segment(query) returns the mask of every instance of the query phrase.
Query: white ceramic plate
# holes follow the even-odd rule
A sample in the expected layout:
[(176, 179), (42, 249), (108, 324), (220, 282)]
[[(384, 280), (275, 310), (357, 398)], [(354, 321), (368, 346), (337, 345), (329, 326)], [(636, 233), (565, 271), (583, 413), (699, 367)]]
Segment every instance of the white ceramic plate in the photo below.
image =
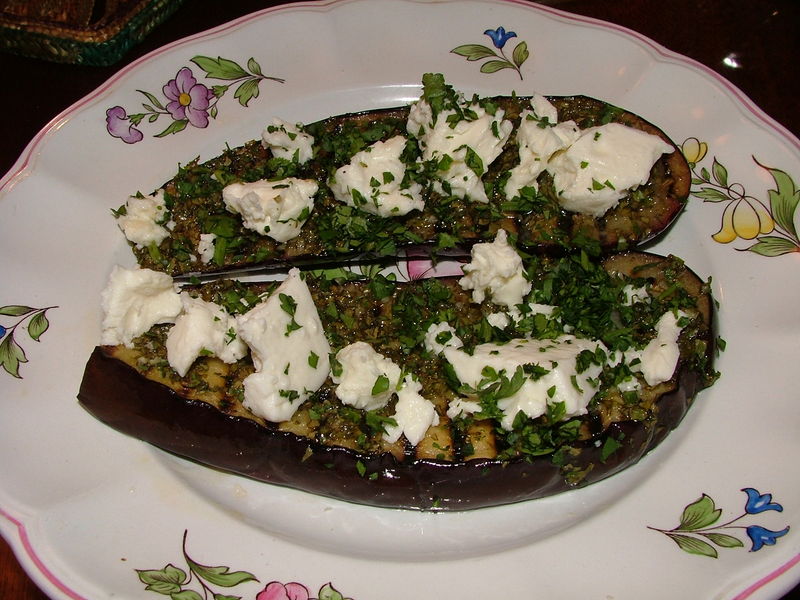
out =
[[(445, 598), (525, 596), (539, 598), (773, 598), (800, 581), (800, 483), (795, 462), (800, 448), (800, 408), (795, 372), (800, 340), (799, 214), (800, 143), (718, 75), (625, 29), (521, 2), (474, 1), (440, 2), (352, 0), (297, 4), (267, 10), (163, 48), (134, 63), (67, 111), (31, 143), (12, 171), (0, 183), (0, 366), (0, 527), (30, 574), (54, 598), (217, 598)], [(360, 507), (256, 483), (181, 461), (99, 424), (75, 400), (85, 361), (100, 335), (99, 294), (113, 265), (134, 262), (109, 213), (135, 191), (150, 192), (170, 177), (179, 162), (214, 156), (225, 146), (257, 137), (269, 117), (307, 122), (336, 113), (402, 104), (417, 97), (423, 72), (441, 72), (460, 90), (485, 94), (587, 94), (621, 105), (656, 123), (682, 145), (697, 177), (687, 211), (652, 250), (680, 255), (703, 277), (712, 276), (726, 350), (717, 363), (723, 378), (700, 396), (680, 428), (640, 464), (605, 482), (545, 500), (468, 513), (435, 515)], [(170, 94), (189, 92), (189, 112), (169, 112)], [(211, 107), (199, 103), (199, 92), (219, 86)]]

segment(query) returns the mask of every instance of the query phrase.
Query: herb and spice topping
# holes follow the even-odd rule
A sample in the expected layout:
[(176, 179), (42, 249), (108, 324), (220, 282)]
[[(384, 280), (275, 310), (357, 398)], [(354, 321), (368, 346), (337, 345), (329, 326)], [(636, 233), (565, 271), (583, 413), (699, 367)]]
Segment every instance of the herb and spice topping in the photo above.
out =
[(141, 266), (175, 275), (212, 272), (251, 266), (345, 258), (360, 255), (394, 256), (404, 247), (424, 245), (435, 251), (459, 247), (466, 251), (475, 242), (491, 240), (500, 227), (512, 232), (524, 248), (549, 247), (569, 250), (589, 239), (608, 249), (624, 249), (657, 235), (679, 213), (689, 192), (690, 175), (687, 164), (662, 132), (639, 117), (603, 102), (583, 97), (468, 97), (452, 88), (439, 73), (424, 75), (421, 98), (410, 106), (336, 116), (303, 126), (276, 119), (264, 129), (261, 140), (230, 149), (207, 162), (189, 162), (154, 196), (141, 196), (114, 212)]

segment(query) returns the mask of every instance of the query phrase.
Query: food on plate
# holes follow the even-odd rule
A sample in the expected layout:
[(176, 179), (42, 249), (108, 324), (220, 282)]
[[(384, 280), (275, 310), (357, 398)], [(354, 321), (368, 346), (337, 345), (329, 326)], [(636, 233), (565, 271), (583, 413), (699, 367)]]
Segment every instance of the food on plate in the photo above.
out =
[(283, 268), (354, 257), (397, 256), (404, 248), (424, 246), (434, 253), (468, 249), (472, 244), (493, 239), (498, 229), (505, 229), (528, 251), (572, 249), (590, 239), (607, 250), (628, 250), (664, 231), (683, 208), (690, 188), (690, 170), (680, 151), (660, 129), (631, 112), (585, 96), (547, 97), (539, 95), (480, 98), (459, 93), (438, 74), (426, 74), (420, 99), (408, 106), (341, 115), (304, 125), (274, 119), (263, 129), (262, 137), (203, 162), (198, 159), (181, 166), (177, 174), (152, 194), (135, 194), (116, 210), (117, 221), (142, 267), (177, 275), (220, 272), (253, 267)]
[(475, 244), (460, 276), (399, 281), (396, 275), (376, 274), (366, 278), (346, 270), (290, 271), (283, 281), (247, 282), (224, 278), (181, 287), (167, 274), (144, 268), (115, 268), (103, 296), (103, 336), (86, 367), (78, 399), (88, 411), (113, 428), (200, 463), (270, 483), (373, 506), (447, 511), (499, 505), (547, 496), (604, 479), (635, 463), (680, 423), (698, 391), (714, 382), (713, 303), (708, 285), (678, 259), (631, 251), (596, 257), (585, 250), (561, 256), (518, 253), (519, 230), (511, 228)]

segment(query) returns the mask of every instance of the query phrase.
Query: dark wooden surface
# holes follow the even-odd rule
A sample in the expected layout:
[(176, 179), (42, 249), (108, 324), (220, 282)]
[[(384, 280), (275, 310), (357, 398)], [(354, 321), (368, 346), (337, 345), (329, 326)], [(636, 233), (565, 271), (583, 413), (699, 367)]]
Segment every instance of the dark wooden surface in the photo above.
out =
[[(567, 11), (616, 23), (645, 35), (671, 50), (690, 57), (718, 72), (738, 87), (768, 114), (796, 135), (800, 136), (800, 120), (797, 99), (800, 95), (800, 79), (797, 75), (797, 62), (800, 57), (800, 36), (796, 33), (800, 19), (800, 2), (792, 0), (550, 0), (541, 2)], [(39, 60), (0, 54), (0, 65), (5, 84), (0, 99), (0, 113), (3, 117), (3, 142), (0, 146), (0, 174), (9, 171), (27, 144), (52, 118), (100, 85), (125, 64), (167, 43), (281, 2), (188, 0), (171, 18), (155, 30), (116, 65), (102, 68), (54, 64)], [(12, 600), (47, 600), (21, 569), (7, 543), (0, 538), (0, 598)]]

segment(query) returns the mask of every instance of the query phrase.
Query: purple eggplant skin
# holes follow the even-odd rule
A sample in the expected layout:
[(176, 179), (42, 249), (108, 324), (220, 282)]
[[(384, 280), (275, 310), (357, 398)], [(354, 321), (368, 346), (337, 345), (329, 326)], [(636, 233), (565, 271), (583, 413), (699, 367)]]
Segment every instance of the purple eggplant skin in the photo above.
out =
[(455, 463), (425, 459), (400, 463), (391, 453), (367, 457), (346, 448), (325, 446), (291, 433), (264, 426), (246, 418), (228, 415), (201, 401), (186, 400), (162, 384), (142, 378), (133, 368), (107, 355), (102, 347), (96, 348), (89, 359), (78, 398), (83, 408), (108, 426), (184, 458), (261, 481), (345, 501), (379, 507), (450, 511), (494, 506), (541, 498), (600, 481), (638, 462), (648, 452), (657, 446), (683, 419), (695, 395), (704, 385), (702, 376), (690, 370), (680, 370), (678, 389), (661, 397), (656, 421), (649, 423), (628, 421), (612, 424), (602, 436), (617, 439), (622, 446), (602, 460), (602, 446), (592, 440), (576, 445), (569, 462), (574, 472), (584, 474), (575, 485), (549, 457), (503, 461), (489, 459)]
[[(261, 481), (340, 500), (379, 507), (440, 511), (467, 510), (513, 503), (545, 497), (600, 481), (638, 462), (646, 454), (661, 443), (684, 419), (697, 393), (713, 382), (714, 332), (714, 305), (704, 283), (686, 268), (680, 280), (699, 298), (698, 309), (708, 327), (700, 341), (705, 349), (699, 368), (696, 362), (681, 360), (674, 376), (675, 386), (656, 400), (655, 416), (643, 421), (617, 421), (605, 427), (596, 423), (595, 436), (564, 449), (559, 460), (546, 456), (506, 460), (488, 459), (453, 461), (415, 458), (408, 454), (400, 459), (389, 453), (367, 455), (342, 447), (324, 445), (312, 440), (245, 417), (228, 414), (207, 403), (182, 397), (166, 385), (143, 378), (135, 369), (113, 357), (111, 347), (96, 347), (87, 364), (78, 397), (81, 406), (106, 425), (164, 450), (199, 463)], [(627, 253), (607, 259), (606, 268), (629, 273), (632, 269), (645, 276), (659, 264), (661, 257), (640, 253)], [(615, 451), (607, 451), (610, 437)]]

